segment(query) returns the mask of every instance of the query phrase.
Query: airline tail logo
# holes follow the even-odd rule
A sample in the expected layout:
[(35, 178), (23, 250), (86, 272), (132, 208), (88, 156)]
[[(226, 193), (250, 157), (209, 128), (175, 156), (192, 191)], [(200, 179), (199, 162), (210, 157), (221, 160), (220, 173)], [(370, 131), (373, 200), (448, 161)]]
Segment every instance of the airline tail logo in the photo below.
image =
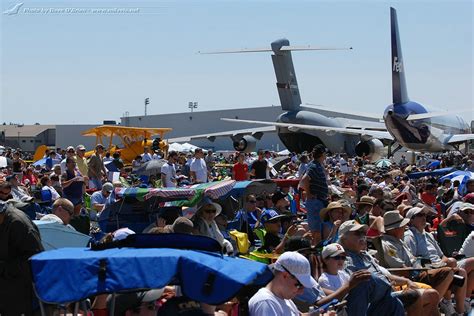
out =
[(402, 71), (403, 73), (403, 63), (401, 59), (399, 62), (398, 57), (394, 57), (393, 62), (393, 67), (392, 71), (401, 73)]

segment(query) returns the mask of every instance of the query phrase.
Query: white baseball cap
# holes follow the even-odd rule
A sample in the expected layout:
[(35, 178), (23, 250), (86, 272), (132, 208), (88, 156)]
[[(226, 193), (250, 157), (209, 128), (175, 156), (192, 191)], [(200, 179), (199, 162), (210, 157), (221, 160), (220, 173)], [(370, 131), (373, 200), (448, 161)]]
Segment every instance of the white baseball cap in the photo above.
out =
[(344, 248), (339, 244), (337, 243), (333, 243), (324, 247), (322, 251), (322, 257), (325, 258), (336, 256), (345, 252)]
[(349, 232), (352, 232), (362, 230), (366, 231), (368, 228), (368, 226), (364, 224), (364, 225), (359, 224), (357, 221), (353, 220), (351, 220), (343, 222), (339, 228), (339, 236), (343, 236), (345, 234)]
[(136, 233), (132, 230), (128, 228), (121, 228), (113, 232), (113, 241), (122, 240), (126, 238), (130, 235), (134, 234)]
[(312, 288), (317, 286), (317, 282), (315, 280), (311, 275), (311, 270), (309, 261), (301, 254), (297, 252), (284, 252), (277, 260), (273, 266), (273, 269), (282, 272), (288, 272), (292, 275), (306, 288)]

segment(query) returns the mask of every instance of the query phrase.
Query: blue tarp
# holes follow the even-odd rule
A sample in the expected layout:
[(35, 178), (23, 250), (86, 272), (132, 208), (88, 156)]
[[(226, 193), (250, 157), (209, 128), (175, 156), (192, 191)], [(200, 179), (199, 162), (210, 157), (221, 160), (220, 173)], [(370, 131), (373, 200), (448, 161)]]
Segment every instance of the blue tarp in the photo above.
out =
[(222, 303), (235, 296), (243, 286), (251, 284), (262, 286), (268, 283), (273, 276), (267, 265), (249, 260), (224, 256), (208, 252), (163, 248), (136, 249), (132, 248), (109, 249), (100, 251), (94, 251), (87, 248), (64, 248), (40, 253), (30, 259), (35, 290), (38, 296), (43, 302), (52, 303), (60, 303), (75, 302), (100, 293), (113, 293), (129, 289), (146, 289), (161, 288), (171, 283), (180, 284), (184, 295), (190, 298), (202, 302), (215, 305)]
[(437, 169), (433, 171), (417, 172), (407, 174), (409, 175), (407, 176), (411, 179), (418, 179), (424, 177), (439, 177), (454, 171), (457, 170), (454, 168), (444, 168), (440, 169)]

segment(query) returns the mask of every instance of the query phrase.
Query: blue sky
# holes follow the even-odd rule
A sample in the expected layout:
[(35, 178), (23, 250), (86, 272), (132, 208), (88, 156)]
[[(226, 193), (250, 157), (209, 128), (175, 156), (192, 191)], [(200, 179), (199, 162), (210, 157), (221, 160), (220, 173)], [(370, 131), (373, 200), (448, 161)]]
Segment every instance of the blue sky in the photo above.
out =
[[(25, 1), (17, 14), (1, 16), (1, 105), (0, 122), (55, 124), (99, 124), (106, 119), (118, 120), (127, 110), (131, 116), (144, 114), (143, 99), (151, 98), (148, 114), (188, 112), (188, 101), (199, 101), (198, 111), (273, 105), (279, 105), (270, 53), (218, 55), (198, 55), (197, 51), (262, 47), (268, 47), (273, 40), (286, 37), (292, 45), (337, 46), (353, 46), (353, 51), (293, 52), (293, 59), (303, 103), (324, 104), (332, 109), (347, 109), (380, 114), (391, 101), (389, 5), (397, 9), (409, 95), (412, 100), (443, 109), (473, 108), (473, 2), (469, 1), (205, 1), (164, 2), (160, 1)], [(129, 13), (71, 13), (46, 11), (52, 9), (137, 9)], [(2, 12), (19, 2), (2, 0)], [(36, 8), (42, 13), (31, 13)]]

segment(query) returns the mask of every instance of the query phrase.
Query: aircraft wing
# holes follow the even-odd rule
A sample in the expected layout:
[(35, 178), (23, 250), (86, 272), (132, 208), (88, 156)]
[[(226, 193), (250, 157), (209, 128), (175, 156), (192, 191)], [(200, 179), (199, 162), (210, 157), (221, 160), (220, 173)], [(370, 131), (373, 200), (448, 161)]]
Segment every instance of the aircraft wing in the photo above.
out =
[(290, 129), (294, 129), (311, 130), (329, 132), (337, 132), (345, 134), (354, 135), (358, 135), (362, 137), (366, 137), (368, 136), (372, 138), (393, 140), (393, 137), (386, 131), (379, 131), (363, 129), (347, 128), (345, 127), (341, 128), (335, 127), (319, 126), (300, 124), (283, 123), (247, 120), (235, 119), (222, 118), (221, 120), (232, 122), (256, 124), (266, 125), (280, 127), (286, 127)]
[[(196, 135), (179, 137), (167, 139), (168, 143), (172, 143), (176, 142), (178, 143), (191, 141), (193, 139), (207, 139), (213, 142), (216, 137), (226, 137), (224, 136), (232, 137), (240, 135), (255, 135), (259, 133), (265, 133), (276, 132), (275, 126), (264, 126), (266, 127), (253, 128), (227, 131), (214, 133)], [(255, 137), (258, 138), (260, 137)]]
[(470, 140), (474, 140), (474, 134), (456, 134), (454, 135), (453, 135), (449, 138), (448, 143), (451, 144), (458, 143)]

